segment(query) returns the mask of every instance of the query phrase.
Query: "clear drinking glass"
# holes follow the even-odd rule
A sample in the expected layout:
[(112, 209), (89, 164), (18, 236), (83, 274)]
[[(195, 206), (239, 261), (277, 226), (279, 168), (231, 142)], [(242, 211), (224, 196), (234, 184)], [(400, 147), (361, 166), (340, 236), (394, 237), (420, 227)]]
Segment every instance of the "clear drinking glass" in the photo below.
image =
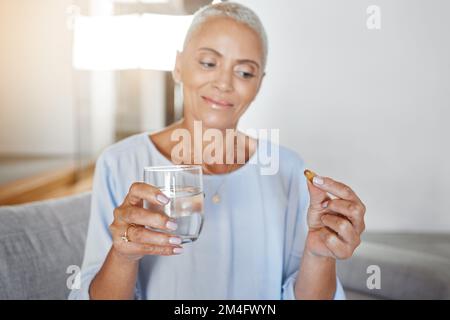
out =
[[(182, 243), (188, 243), (197, 240), (202, 228), (204, 219), (203, 204), (204, 199), (202, 170), (201, 166), (189, 165), (181, 165), (177, 166), (170, 166), (148, 167), (144, 167), (144, 182), (160, 189), (170, 200), (168, 204), (164, 206), (164, 213), (175, 220), (179, 227), (173, 233), (177, 235), (182, 239)], [(151, 206), (148, 202), (144, 201), (144, 207), (151, 210)], [(167, 232), (162, 230), (155, 230), (161, 232)]]

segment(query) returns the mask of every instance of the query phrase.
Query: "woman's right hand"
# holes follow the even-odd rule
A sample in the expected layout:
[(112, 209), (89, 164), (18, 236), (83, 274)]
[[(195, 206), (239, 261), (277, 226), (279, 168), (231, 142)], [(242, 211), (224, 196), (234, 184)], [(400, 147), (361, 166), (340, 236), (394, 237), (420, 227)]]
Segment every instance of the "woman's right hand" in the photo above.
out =
[[(182, 239), (170, 233), (177, 229), (177, 224), (163, 212), (163, 206), (169, 203), (169, 199), (157, 188), (151, 185), (137, 182), (132, 184), (126, 197), (121, 205), (114, 210), (114, 219), (109, 228), (113, 239), (113, 245), (112, 250), (116, 253), (125, 258), (134, 261), (141, 259), (144, 255), (162, 255), (167, 256), (182, 253), (181, 240)], [(146, 226), (166, 231), (168, 234), (147, 229)], [(129, 242), (124, 241), (122, 238), (126, 231)], [(143, 205), (145, 199), (149, 205), (149, 209), (145, 209)]]

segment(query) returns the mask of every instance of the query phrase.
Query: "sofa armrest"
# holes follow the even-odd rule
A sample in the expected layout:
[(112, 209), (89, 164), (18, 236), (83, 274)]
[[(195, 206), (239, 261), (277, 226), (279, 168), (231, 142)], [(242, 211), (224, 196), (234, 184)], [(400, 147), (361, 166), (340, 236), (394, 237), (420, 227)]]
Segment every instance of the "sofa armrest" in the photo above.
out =
[(0, 207), (0, 299), (66, 299), (69, 292), (66, 282), (70, 274), (65, 273), (69, 265), (81, 266), (90, 211), (90, 193), (85, 193), (80, 195), (53, 200), (43, 201), (22, 205)]
[[(450, 260), (444, 255), (433, 254), (411, 248), (398, 247), (393, 244), (386, 244), (366, 241), (361, 244), (352, 258), (346, 261), (339, 261), (337, 265), (338, 273), (345, 289), (383, 299), (450, 299)], [(366, 273), (369, 265), (376, 265), (380, 267), (381, 277), (381, 288), (370, 290), (367, 286), (367, 279), (371, 274)], [(419, 236), (418, 241), (421, 240)]]

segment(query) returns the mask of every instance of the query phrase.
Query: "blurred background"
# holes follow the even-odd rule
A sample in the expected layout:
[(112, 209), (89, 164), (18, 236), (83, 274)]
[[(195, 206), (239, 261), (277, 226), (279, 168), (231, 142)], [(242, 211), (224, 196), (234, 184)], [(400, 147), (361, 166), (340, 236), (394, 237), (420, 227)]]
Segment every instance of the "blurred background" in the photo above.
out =
[(181, 101), (175, 111), (175, 88), (170, 72), (177, 48), (174, 44), (180, 42), (194, 11), (212, 2), (207, 0), (177, 1), (89, 0), (42, 0), (37, 1), (21, 0), (0, 0), (0, 72), (0, 204), (15, 204), (67, 195), (90, 189), (94, 161), (106, 146), (135, 133), (158, 130), (180, 118), (182, 114)]
[[(435, 249), (449, 261), (450, 254), (441, 240), (450, 235), (450, 217), (446, 193), (450, 191), (449, 137), (450, 103), (450, 2), (445, 0), (340, 0), (240, 0), (257, 12), (266, 28), (269, 39), (269, 57), (266, 77), (259, 95), (240, 123), (241, 128), (280, 128), (281, 144), (294, 149), (301, 155), (310, 169), (350, 185), (367, 204), (366, 222), (368, 233), (426, 235), (419, 238), (381, 238), (387, 243), (396, 241), (403, 250), (414, 240), (421, 252)], [(67, 196), (90, 190), (95, 159), (105, 147), (132, 134), (160, 129), (181, 117), (182, 103), (179, 90), (173, 83), (170, 72), (174, 55), (173, 45), (179, 42), (192, 14), (211, 0), (38, 0), (0, 0), (0, 205), (8, 205)]]
[[(269, 36), (270, 51), (266, 77), (260, 94), (241, 122), (241, 128), (281, 128), (281, 143), (298, 151), (311, 169), (350, 184), (368, 204), (368, 230), (449, 232), (450, 224), (446, 193), (450, 190), (448, 127), (450, 108), (450, 23), (446, 17), (450, 4), (444, 0), (429, 3), (419, 0), (375, 1), (380, 9), (380, 29), (368, 29), (367, 22), (371, 16), (366, 9), (374, 3), (365, 0), (319, 1), (259, 1), (245, 0), (240, 2), (253, 8), (263, 20)], [(137, 37), (138, 29), (129, 27), (126, 21), (120, 21), (105, 31), (101, 25), (112, 26), (108, 17), (151, 13), (186, 16), (212, 1), (203, 0), (139, 1), (127, 0), (0, 0), (0, 186), (0, 204), (16, 203), (61, 191), (61, 183), (54, 189), (34, 182), (41, 178), (44, 184), (59, 178), (63, 184), (73, 179), (66, 176), (76, 165), (87, 170), (103, 148), (131, 134), (159, 129), (181, 117), (181, 103), (176, 101), (170, 72), (136, 65), (137, 58), (119, 48), (146, 45), (149, 53), (160, 45), (152, 27), (142, 28), (144, 34)], [(101, 18), (80, 27), (78, 51), (74, 51), (75, 20), (81, 16)], [(171, 28), (162, 23), (157, 33), (169, 38)], [(40, 194), (25, 196), (26, 192), (38, 188)], [(123, 36), (117, 36), (117, 29), (130, 31)], [(130, 43), (131, 37), (139, 43)], [(95, 31), (100, 40), (96, 42)]]

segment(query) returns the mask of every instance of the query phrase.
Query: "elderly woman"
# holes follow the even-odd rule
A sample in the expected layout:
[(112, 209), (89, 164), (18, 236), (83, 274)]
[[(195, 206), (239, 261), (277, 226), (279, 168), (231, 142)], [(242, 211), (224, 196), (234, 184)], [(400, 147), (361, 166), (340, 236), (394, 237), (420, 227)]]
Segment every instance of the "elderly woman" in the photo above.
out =
[[(317, 176), (309, 181), (304, 174), (304, 162), (297, 153), (272, 142), (248, 136), (237, 130), (238, 121), (257, 95), (264, 77), (267, 55), (267, 40), (263, 26), (253, 11), (241, 5), (230, 2), (208, 6), (197, 11), (186, 37), (183, 52), (178, 53), (173, 74), (174, 80), (182, 85), (184, 100), (184, 119), (156, 133), (132, 136), (108, 148), (98, 159), (94, 179), (91, 214), (81, 275), (81, 288), (72, 290), (69, 298), (78, 299), (338, 299), (346, 298), (336, 275), (336, 259), (349, 258), (360, 242), (360, 235), (363, 231), (365, 207), (351, 188), (330, 178)], [(242, 146), (246, 161), (230, 161), (203, 162), (206, 221), (199, 239), (193, 243), (181, 245), (181, 239), (175, 235), (176, 223), (160, 211), (143, 208), (143, 200), (162, 207), (170, 201), (154, 186), (142, 183), (143, 168), (147, 166), (171, 166), (180, 159), (173, 159), (173, 149), (178, 142), (171, 135), (179, 129), (187, 130), (194, 137), (194, 125), (198, 120), (202, 125), (202, 130), (217, 129), (224, 133), (232, 129), (234, 134), (233, 146), (223, 146), (223, 157)], [(273, 174), (261, 176), (260, 165), (252, 161), (263, 143), (279, 150), (279, 170)], [(206, 142), (193, 143), (194, 148), (203, 148)], [(194, 150), (189, 155), (192, 164)]]

